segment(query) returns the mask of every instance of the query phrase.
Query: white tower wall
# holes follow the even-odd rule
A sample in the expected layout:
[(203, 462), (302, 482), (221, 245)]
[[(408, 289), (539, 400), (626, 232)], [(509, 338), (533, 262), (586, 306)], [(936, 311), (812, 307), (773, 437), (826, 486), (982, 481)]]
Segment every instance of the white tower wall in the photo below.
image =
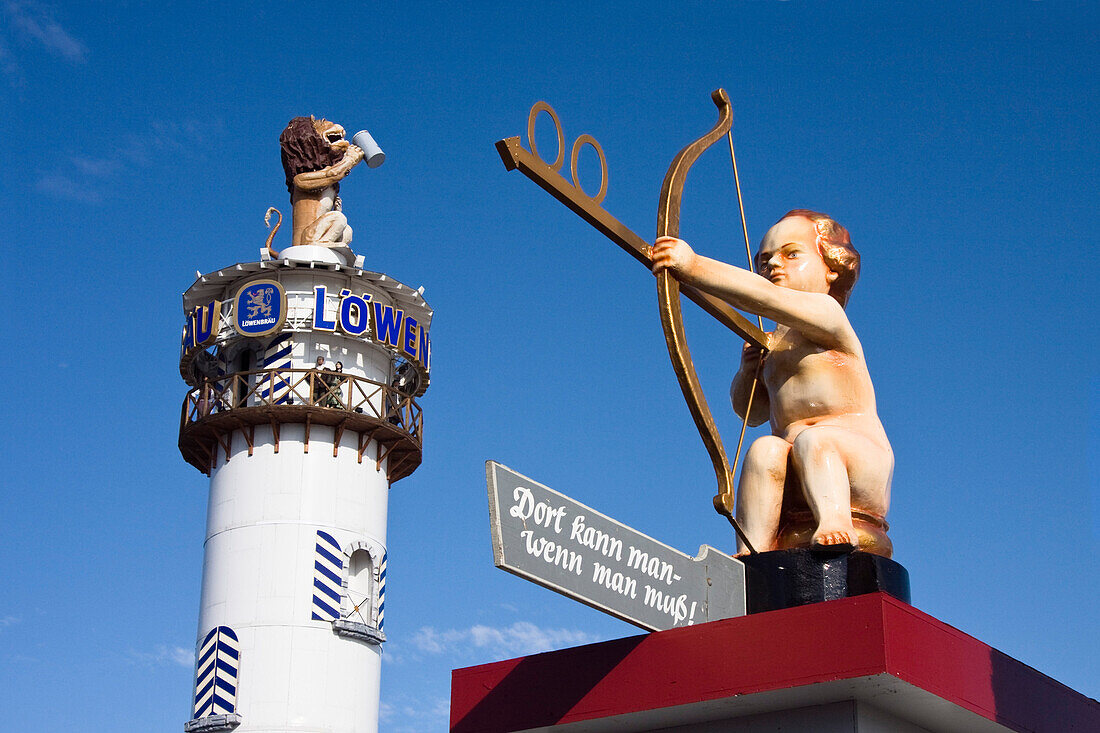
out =
[[(331, 535), (349, 554), (353, 546), (366, 545), (379, 560), (385, 555), (388, 484), (384, 470), (375, 469), (374, 460), (357, 463), (355, 437), (345, 435), (340, 445), (347, 458), (332, 458), (333, 428), (312, 428), (309, 453), (304, 453), (304, 426), (286, 425), (280, 437), (280, 452), (276, 455), (270, 429), (258, 429), (250, 459), (243, 438), (236, 436), (241, 448), (233, 452), (228, 463), (221, 459), (211, 478), (199, 623), (200, 635), (220, 624), (233, 628), (240, 640), (238, 711), (244, 722), (241, 731), (336, 730), (365, 733), (376, 730), (376, 718), (370, 715), (370, 700), (377, 701), (380, 682), (380, 647), (335, 635), (330, 621), (312, 619), (318, 529)], [(376, 618), (378, 608), (365, 609), (367, 618)]]

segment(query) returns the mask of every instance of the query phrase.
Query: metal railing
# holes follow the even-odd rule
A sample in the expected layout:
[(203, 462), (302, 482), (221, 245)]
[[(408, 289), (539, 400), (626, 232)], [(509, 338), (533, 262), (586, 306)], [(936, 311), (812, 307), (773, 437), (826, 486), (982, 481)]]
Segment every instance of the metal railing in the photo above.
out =
[(412, 397), (386, 384), (344, 373), (313, 369), (270, 369), (235, 373), (214, 379), (208, 379), (188, 393), (183, 405), (181, 429), (212, 416), (250, 408), (297, 406), (311, 407), (363, 416), (385, 422), (420, 440), (424, 420), (421, 409)]

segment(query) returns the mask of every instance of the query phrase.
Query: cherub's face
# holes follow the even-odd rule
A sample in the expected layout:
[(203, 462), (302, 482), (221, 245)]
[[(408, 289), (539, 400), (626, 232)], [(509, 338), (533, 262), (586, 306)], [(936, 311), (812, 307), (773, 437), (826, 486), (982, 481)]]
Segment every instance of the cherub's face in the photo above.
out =
[(813, 222), (800, 216), (794, 216), (781, 221), (771, 228), (764, 237), (757, 255), (758, 272), (776, 285), (800, 291), (827, 293), (838, 275), (827, 267), (817, 244), (817, 232)]

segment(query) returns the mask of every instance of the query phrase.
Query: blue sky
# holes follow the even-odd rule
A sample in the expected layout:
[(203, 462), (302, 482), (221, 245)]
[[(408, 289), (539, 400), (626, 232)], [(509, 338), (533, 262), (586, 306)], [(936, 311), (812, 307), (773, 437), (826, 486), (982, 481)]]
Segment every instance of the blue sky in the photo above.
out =
[[(884, 3), (817, 2), (457, 4), (0, 2), (0, 209), (9, 295), (5, 312), (3, 499), (0, 616), (0, 706), (13, 730), (179, 730), (188, 717), (207, 482), (178, 455), (180, 293), (202, 272), (254, 258), (265, 237), (263, 210), (287, 204), (276, 138), (291, 116), (314, 113), (372, 133), (389, 155), (384, 167), (354, 172), (341, 191), (366, 266), (424, 289), (435, 315), (424, 464), (391, 492), (383, 731), (444, 730), (451, 668), (636, 632), (634, 628), (492, 568), (482, 462), (493, 458), (687, 553), (704, 543), (731, 548), (729, 527), (710, 507), (714, 478), (666, 357), (650, 275), (518, 173), (505, 173), (492, 143), (524, 131), (529, 105), (542, 98), (556, 107), (569, 141), (587, 131), (602, 143), (611, 177), (605, 208), (645, 237), (652, 237), (661, 178), (674, 153), (714, 123), (709, 91), (723, 85), (733, 98), (738, 157), (752, 240), (790, 207), (827, 210), (848, 227), (865, 263), (848, 311), (863, 342), (897, 463), (890, 520), (897, 558), (911, 573), (914, 605), (1094, 698), (1100, 696), (1098, 435), (1097, 299), (1100, 11), (1088, 2)], [(691, 170), (681, 232), (704, 254), (744, 262), (728, 156), (715, 149)], [(738, 425), (724, 398), (740, 344), (691, 306), (687, 325), (699, 372), (728, 443)]]

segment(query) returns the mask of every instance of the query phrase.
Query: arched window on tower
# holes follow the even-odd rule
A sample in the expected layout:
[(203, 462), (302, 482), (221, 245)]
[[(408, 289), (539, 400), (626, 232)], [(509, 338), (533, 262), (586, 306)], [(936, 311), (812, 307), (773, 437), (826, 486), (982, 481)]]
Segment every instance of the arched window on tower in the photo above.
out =
[(345, 618), (351, 621), (371, 626), (375, 625), (373, 619), (373, 562), (369, 552), (365, 549), (357, 549), (350, 556), (347, 591), (348, 601)]
[(339, 619), (333, 621), (334, 628), (340, 635), (353, 638), (373, 644), (378, 644), (386, 639), (380, 627), (380, 619), (381, 605), (378, 597), (379, 587), (376, 576), (375, 560), (367, 546), (359, 545), (346, 556), (345, 565), (346, 571)]

